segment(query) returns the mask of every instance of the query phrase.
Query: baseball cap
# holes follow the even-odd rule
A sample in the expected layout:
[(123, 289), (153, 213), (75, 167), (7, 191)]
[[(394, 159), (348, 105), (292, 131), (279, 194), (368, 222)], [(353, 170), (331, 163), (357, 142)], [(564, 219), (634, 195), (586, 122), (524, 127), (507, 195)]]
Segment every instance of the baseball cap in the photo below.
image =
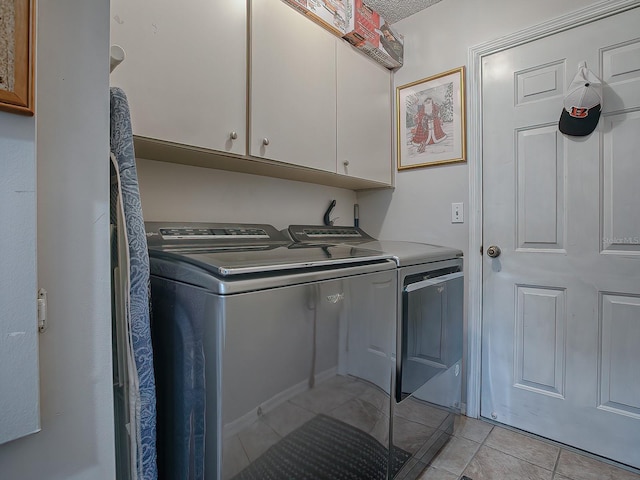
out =
[(599, 121), (602, 103), (602, 85), (600, 80), (592, 71), (587, 68), (586, 63), (580, 63), (578, 71), (570, 85), (568, 92), (564, 99), (564, 107), (559, 122), (559, 130), (566, 135), (577, 136), (586, 136), (592, 133), (595, 129)]

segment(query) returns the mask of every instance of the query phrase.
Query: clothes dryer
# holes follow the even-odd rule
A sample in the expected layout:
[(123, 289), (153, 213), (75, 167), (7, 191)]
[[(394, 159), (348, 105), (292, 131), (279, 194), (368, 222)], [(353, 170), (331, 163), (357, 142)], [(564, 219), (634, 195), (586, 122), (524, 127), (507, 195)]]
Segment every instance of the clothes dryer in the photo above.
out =
[[(376, 240), (358, 227), (291, 225), (287, 232), (295, 242), (310, 245), (350, 245), (379, 251), (392, 257), (396, 266), (397, 290), (394, 302), (396, 313), (393, 349), (383, 353), (395, 364), (392, 390), (391, 441), (393, 446), (409, 452), (418, 464), (417, 469), (408, 464), (396, 474), (396, 478), (416, 478), (423, 467), (430, 463), (434, 456), (452, 435), (455, 418), (460, 412), (462, 380), (463, 322), (464, 286), (462, 252), (456, 249), (414, 242)], [(361, 357), (372, 347), (363, 340), (354, 344), (360, 343)], [(354, 334), (367, 336), (365, 330)], [(351, 352), (352, 357), (358, 356), (357, 352)], [(361, 319), (356, 325), (364, 323)]]

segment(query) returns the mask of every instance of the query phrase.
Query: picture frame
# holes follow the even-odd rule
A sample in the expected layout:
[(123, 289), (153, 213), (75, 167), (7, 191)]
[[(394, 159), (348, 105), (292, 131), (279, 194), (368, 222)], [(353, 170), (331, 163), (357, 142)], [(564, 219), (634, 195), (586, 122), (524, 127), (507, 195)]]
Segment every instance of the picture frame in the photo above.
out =
[(465, 89), (464, 66), (432, 76), (396, 88), (397, 156), (397, 169), (401, 170), (462, 162), (466, 162)]
[(34, 89), (35, 13), (34, 0), (0, 0), (0, 110), (27, 115), (34, 115)]

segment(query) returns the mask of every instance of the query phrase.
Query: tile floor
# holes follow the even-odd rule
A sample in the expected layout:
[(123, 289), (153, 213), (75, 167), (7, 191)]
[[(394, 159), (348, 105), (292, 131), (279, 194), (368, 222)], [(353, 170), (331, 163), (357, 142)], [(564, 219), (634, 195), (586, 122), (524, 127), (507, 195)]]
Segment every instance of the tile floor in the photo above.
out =
[[(460, 480), (464, 475), (473, 480), (640, 480), (640, 475), (561, 447), (533, 436), (467, 417), (457, 417), (450, 440), (430, 462), (424, 464), (421, 458), (432, 458), (431, 454), (420, 455), (429, 447), (424, 442), (425, 435), (446, 423), (447, 414), (418, 402), (404, 401), (402, 409), (396, 409), (395, 421), (403, 423), (395, 443), (415, 455), (400, 473), (401, 479), (432, 480)], [(223, 479), (229, 479), (259, 457), (271, 446), (319, 413), (326, 414), (367, 432), (383, 444), (388, 440), (388, 417), (385, 406), (388, 397), (380, 390), (370, 384), (348, 377), (336, 376), (316, 386), (315, 390), (305, 392), (287, 401), (256, 419), (254, 423), (234, 436), (225, 439), (225, 454)]]
[(460, 416), (456, 421), (453, 437), (428, 466), (416, 465), (415, 469), (422, 468), (422, 473), (418, 476), (418, 480), (459, 480), (463, 475), (473, 480), (640, 480), (640, 475), (558, 446), (552, 443), (521, 433), (482, 421)]
[(325, 414), (351, 425), (371, 435), (381, 443), (387, 443), (389, 426), (387, 407), (388, 398), (384, 392), (369, 383), (345, 376), (336, 376), (319, 384), (313, 389), (300, 394), (283, 403), (276, 408), (262, 415), (252, 424), (237, 434), (224, 440), (223, 480), (231, 478), (254, 461), (269, 448), (285, 436), (304, 424), (318, 414)]

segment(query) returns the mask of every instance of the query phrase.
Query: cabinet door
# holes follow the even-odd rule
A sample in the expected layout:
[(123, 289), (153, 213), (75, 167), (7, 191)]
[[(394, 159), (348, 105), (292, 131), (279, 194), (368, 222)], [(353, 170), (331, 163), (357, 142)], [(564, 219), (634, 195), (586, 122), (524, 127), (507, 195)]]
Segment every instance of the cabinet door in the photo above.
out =
[(253, 1), (251, 8), (251, 46), (250, 155), (333, 172), (336, 165), (336, 38), (281, 1)]
[(337, 51), (337, 172), (346, 175), (391, 184), (392, 166), (391, 141), (392, 133), (391, 72), (379, 65), (344, 42), (340, 42)]
[(152, 0), (111, 0), (111, 42), (121, 46), (126, 51), (126, 60), (111, 74), (111, 85), (122, 87), (129, 98), (134, 135), (243, 155), (246, 149), (246, 2), (235, 0), (191, 0), (187, 2), (159, 2)]

